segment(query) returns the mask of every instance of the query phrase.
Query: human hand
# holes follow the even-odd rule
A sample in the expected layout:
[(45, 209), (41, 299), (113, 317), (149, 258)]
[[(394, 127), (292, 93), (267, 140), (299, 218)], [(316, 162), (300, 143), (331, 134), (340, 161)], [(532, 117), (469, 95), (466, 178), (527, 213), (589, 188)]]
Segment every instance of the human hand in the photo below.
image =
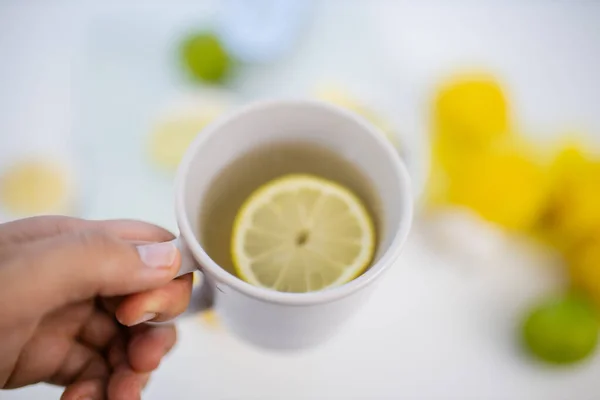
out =
[(16, 388), (39, 382), (46, 382), (67, 387), (61, 399), (138, 399), (151, 371), (157, 368), (162, 358), (176, 342), (176, 331), (172, 325), (151, 326), (144, 324), (147, 320), (166, 321), (183, 312), (189, 302), (192, 284), (191, 273), (173, 280), (181, 262), (180, 254), (172, 243), (148, 244), (136, 248), (136, 244), (169, 241), (174, 237), (162, 228), (136, 221), (89, 221), (65, 217), (36, 217), (0, 225), (0, 389)]

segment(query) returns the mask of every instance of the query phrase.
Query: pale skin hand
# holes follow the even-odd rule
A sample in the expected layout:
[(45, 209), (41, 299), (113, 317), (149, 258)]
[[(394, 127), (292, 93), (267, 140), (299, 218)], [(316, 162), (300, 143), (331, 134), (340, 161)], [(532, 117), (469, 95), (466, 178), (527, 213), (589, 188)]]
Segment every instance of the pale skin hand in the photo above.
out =
[(176, 338), (174, 327), (170, 325), (152, 326), (141, 323), (150, 318), (154, 321), (166, 321), (183, 312), (189, 302), (192, 283), (191, 274), (172, 280), (180, 267), (180, 255), (172, 244), (148, 244), (139, 251), (135, 244), (170, 241), (174, 236), (161, 228), (137, 221), (88, 221), (64, 217), (37, 217), (0, 225), (0, 389), (16, 388), (39, 382), (46, 382), (67, 387), (61, 399), (138, 399), (152, 371), (157, 368), (162, 358), (174, 345)]

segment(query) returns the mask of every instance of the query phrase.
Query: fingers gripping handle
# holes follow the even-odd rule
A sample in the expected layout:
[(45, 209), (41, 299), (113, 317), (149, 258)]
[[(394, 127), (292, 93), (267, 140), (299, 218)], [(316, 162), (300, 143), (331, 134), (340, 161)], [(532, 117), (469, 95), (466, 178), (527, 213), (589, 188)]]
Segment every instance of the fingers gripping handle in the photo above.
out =
[(181, 256), (181, 264), (179, 272), (177, 273), (177, 277), (184, 275), (188, 273), (194, 272), (198, 270), (198, 266), (189, 249), (181, 239), (181, 236), (172, 241), (179, 251)]
[(200, 284), (194, 286), (191, 295), (190, 303), (184, 315), (192, 314), (201, 311), (211, 307), (213, 302), (213, 291), (209, 282), (201, 271), (191, 252), (180, 236), (170, 242), (179, 250), (181, 258), (180, 268), (175, 278), (198, 271), (198, 274), (200, 278)]
[(187, 311), (182, 315), (187, 315), (202, 311), (211, 307), (213, 302), (213, 291), (211, 286), (208, 281), (200, 270), (198, 265), (189, 249), (182, 239), (179, 237), (172, 241), (179, 251), (181, 256), (181, 264), (180, 269), (177, 274), (177, 277), (197, 271), (200, 278), (200, 284), (193, 288), (189, 305)]

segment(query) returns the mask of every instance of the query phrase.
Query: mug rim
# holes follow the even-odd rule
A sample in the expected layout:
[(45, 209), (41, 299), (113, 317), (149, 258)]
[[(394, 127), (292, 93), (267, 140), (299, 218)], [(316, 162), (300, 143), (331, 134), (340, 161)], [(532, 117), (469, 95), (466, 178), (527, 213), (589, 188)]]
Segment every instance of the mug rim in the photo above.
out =
[[(235, 290), (254, 298), (269, 302), (290, 305), (309, 305), (330, 302), (347, 296), (371, 284), (386, 270), (390, 267), (400, 254), (411, 227), (413, 215), (412, 191), (410, 177), (404, 164), (394, 147), (377, 128), (364, 119), (351, 112), (336, 105), (317, 100), (302, 99), (258, 100), (222, 117), (205, 127), (188, 148), (178, 168), (175, 181), (175, 211), (180, 233), (202, 272), (231, 287)], [(186, 191), (186, 184), (190, 171), (190, 165), (205, 142), (222, 129), (224, 125), (235, 119), (242, 118), (248, 114), (281, 106), (288, 107), (316, 107), (338, 115), (358, 125), (378, 144), (391, 160), (394, 167), (394, 173), (401, 188), (402, 205), (400, 221), (389, 246), (378, 260), (366, 271), (358, 277), (342, 285), (333, 288), (310, 292), (300, 293), (281, 292), (274, 290), (255, 286), (226, 271), (211, 258), (200, 244), (191, 226), (185, 207)]]

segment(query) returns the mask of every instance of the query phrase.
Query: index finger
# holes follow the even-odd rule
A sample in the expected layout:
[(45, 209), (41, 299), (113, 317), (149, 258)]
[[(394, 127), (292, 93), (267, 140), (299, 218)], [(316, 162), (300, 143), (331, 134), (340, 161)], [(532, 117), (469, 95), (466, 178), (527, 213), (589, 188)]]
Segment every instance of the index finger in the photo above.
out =
[(128, 241), (151, 242), (159, 242), (172, 240), (174, 236), (171, 232), (156, 225), (140, 221), (124, 219), (112, 220), (101, 220), (95, 221), (63, 216), (42, 216), (33, 217), (6, 223), (0, 225), (0, 235), (3, 240), (16, 243), (27, 242), (80, 231), (97, 231), (115, 236)]

